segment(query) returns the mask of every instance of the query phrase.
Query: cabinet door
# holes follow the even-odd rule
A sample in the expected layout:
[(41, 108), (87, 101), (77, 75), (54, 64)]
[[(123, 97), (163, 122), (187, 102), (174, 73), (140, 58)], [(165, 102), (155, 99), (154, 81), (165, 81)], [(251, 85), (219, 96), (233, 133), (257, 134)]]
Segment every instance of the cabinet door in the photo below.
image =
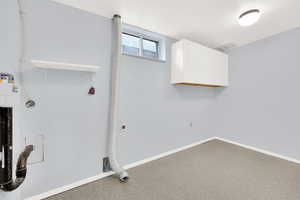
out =
[(189, 41), (185, 39), (184, 46), (184, 71), (185, 69), (184, 77), (184, 81), (188, 83), (219, 86), (228, 86), (228, 57), (227, 55), (217, 51)]

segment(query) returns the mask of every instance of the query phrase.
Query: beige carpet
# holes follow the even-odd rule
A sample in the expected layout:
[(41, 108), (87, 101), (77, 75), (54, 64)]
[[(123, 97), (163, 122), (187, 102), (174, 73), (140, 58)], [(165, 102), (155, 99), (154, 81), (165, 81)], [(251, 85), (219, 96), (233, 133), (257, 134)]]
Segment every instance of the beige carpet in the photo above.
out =
[(48, 200), (300, 200), (300, 165), (282, 160), (252, 151), (244, 149), (234, 145), (215, 140), (190, 149), (135, 168), (128, 171), (131, 177), (129, 182), (124, 184), (120, 183), (116, 178), (110, 177), (83, 186), (47, 199)]

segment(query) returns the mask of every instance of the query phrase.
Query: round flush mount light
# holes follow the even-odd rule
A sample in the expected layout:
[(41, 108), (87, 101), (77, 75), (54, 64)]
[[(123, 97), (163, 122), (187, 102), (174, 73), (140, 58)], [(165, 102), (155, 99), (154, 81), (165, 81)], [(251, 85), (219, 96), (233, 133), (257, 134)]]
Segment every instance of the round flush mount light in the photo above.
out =
[(253, 9), (249, 10), (243, 13), (239, 16), (238, 21), (241, 26), (250, 26), (254, 24), (259, 20), (260, 16), (260, 10), (258, 9)]

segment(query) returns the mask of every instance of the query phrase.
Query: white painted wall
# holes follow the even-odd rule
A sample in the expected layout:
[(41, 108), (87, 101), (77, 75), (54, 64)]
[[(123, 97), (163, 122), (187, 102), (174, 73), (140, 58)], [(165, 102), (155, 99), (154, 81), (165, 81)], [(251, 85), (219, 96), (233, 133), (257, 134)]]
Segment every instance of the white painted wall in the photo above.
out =
[[(28, 53), (32, 59), (96, 65), (104, 66), (96, 75), (96, 83), (97, 95), (88, 97), (87, 92), (90, 86), (92, 76), (90, 73), (78, 72), (35, 69), (27, 64), (25, 76), (29, 92), (38, 104), (33, 110), (22, 109), (22, 123), (20, 128), (23, 135), (17, 138), (23, 142), (23, 136), (32, 136), (41, 134), (45, 135), (45, 162), (29, 166), (28, 178), (21, 189), (22, 198), (33, 196), (98, 174), (102, 172), (102, 159), (106, 155), (107, 126), (109, 95), (111, 23), (110, 19), (92, 14), (49, 1), (24, 0), (29, 11), (26, 17), (27, 32), (29, 44)], [(127, 132), (119, 137), (119, 155), (122, 164), (126, 164), (136, 161), (213, 136), (214, 124), (213, 103), (218, 94), (214, 88), (206, 88), (179, 86), (173, 86), (169, 84), (170, 76), (170, 48), (174, 40), (166, 37), (167, 55), (167, 62), (157, 62), (126, 56), (122, 56), (121, 101), (121, 123), (126, 123), (128, 128)], [(5, 17), (1, 17), (1, 27), (10, 27), (0, 32), (2, 45), (0, 51), (5, 59), (0, 60), (1, 66), (8, 65), (9, 60), (15, 61), (17, 49), (15, 45), (18, 31), (16, 2), (10, 0), (4, 0), (5, 6), (0, 6), (1, 16), (6, 13)], [(6, 69), (11, 70), (10, 64)]]
[[(299, 44), (299, 29), (234, 50), (230, 54), (231, 86), (227, 88), (210, 88), (170, 85), (170, 49), (173, 39), (166, 38), (167, 62), (157, 62), (125, 56), (122, 57), (121, 108), (121, 124), (125, 123), (128, 127), (127, 132), (119, 137), (119, 154), (122, 164), (126, 164), (201, 140), (214, 136), (218, 136), (288, 156), (300, 159), (300, 154), (297, 142), (299, 129), (297, 123), (299, 97), (297, 90), (297, 82), (299, 70)], [(61, 71), (47, 71), (27, 66), (26, 77), (29, 91), (37, 102), (37, 107), (32, 110), (22, 109), (21, 131), (17, 136), (19, 142), (23, 140), (23, 136), (45, 135), (46, 140), (45, 153), (45, 162), (30, 166), (27, 180), (21, 189), (22, 198), (34, 195), (99, 174), (102, 169), (102, 159), (106, 154), (107, 126), (107, 117), (109, 98), (109, 90), (111, 23), (109, 19), (48, 1), (26, 0), (30, 13), (27, 18), (28, 26), (29, 55), (34, 59), (97, 65), (104, 66), (96, 75), (97, 96), (87, 96), (87, 91), (90, 86), (91, 74), (79, 72)], [(1, 71), (11, 71), (16, 64), (18, 31), (15, 0), (3, 0), (0, 11), (0, 59)], [(4, 200), (19, 199), (20, 191), (10, 194), (0, 193), (0, 198)]]
[(300, 150), (299, 145), (300, 135), (299, 118), (300, 108), (299, 104), (300, 100), (299, 85), (300, 63), (300, 58), (299, 54), (300, 50), (300, 28), (242, 47), (233, 50), (230, 54), (231, 86), (220, 94), (216, 106), (219, 111), (218, 118), (218, 136), (261, 149), (269, 151), (300, 160)]
[[(12, 73), (15, 71), (17, 64), (17, 59), (18, 53), (17, 49), (18, 44), (17, 19), (17, 11), (15, 10), (16, 6), (16, 2), (7, 0), (1, 2), (0, 15), (0, 68), (0, 72), (7, 72)], [(19, 199), (20, 195), (20, 190), (12, 193), (6, 193), (0, 192), (0, 199), (9, 200), (14, 200)], [(21, 136), (19, 131), (15, 130), (14, 145), (15, 149), (14, 154), (14, 159), (19, 154), (21, 149), (19, 140)]]

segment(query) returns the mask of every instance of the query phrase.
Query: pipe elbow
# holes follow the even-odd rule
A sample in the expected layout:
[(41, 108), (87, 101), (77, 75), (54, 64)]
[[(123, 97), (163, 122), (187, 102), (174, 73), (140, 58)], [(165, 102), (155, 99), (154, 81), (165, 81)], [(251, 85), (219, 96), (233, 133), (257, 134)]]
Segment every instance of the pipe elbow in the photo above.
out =
[(22, 185), (26, 177), (27, 171), (27, 161), (30, 155), (34, 149), (33, 145), (28, 145), (19, 157), (17, 165), (16, 174), (16, 179), (14, 182), (13, 180), (5, 184), (1, 185), (1, 189), (6, 192), (10, 192), (15, 190)]
[(119, 180), (122, 182), (127, 182), (129, 180), (129, 176), (127, 172), (126, 171), (122, 171), (119, 175)]

